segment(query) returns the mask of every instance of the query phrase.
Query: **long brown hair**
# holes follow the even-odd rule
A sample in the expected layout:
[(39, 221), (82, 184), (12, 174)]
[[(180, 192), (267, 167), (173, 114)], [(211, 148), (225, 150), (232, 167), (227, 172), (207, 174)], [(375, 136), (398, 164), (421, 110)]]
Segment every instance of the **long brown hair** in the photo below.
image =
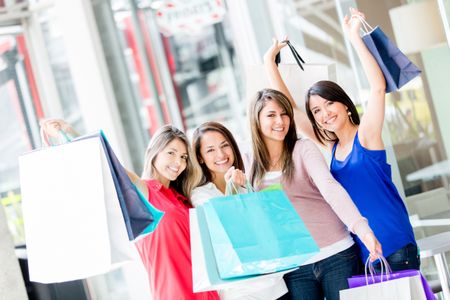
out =
[[(203, 159), (200, 152), (201, 145), (201, 141), (205, 133), (213, 131), (222, 134), (227, 141), (230, 145), (233, 153), (234, 159), (233, 166), (237, 169), (239, 169), (245, 172), (243, 160), (240, 152), (236, 142), (232, 134), (226, 127), (219, 123), (211, 121), (212, 122), (206, 122), (202, 124), (196, 128), (193, 134), (193, 149), (196, 155), (197, 161), (202, 161)], [(201, 163), (200, 165), (202, 170), (203, 175), (202, 179), (198, 185), (203, 185), (207, 183), (212, 182), (213, 176), (211, 172), (205, 164)]]
[(313, 126), (314, 133), (317, 139), (323, 144), (327, 142), (331, 142), (335, 143), (338, 139), (334, 132), (329, 131), (320, 127), (317, 123), (312, 112), (310, 108), (310, 96), (316, 95), (321, 97), (329, 101), (337, 102), (341, 103), (347, 107), (349, 112), (350, 112), (349, 119), (354, 125), (360, 125), (360, 119), (356, 108), (354, 104), (348, 95), (339, 85), (334, 82), (325, 80), (323, 81), (318, 81), (308, 89), (306, 96), (305, 103), (305, 108), (308, 118)]
[(288, 98), (282, 93), (276, 90), (270, 89), (263, 89), (257, 93), (250, 103), (248, 113), (251, 130), (254, 161), (251, 168), (250, 177), (251, 183), (256, 186), (259, 185), (266, 172), (270, 171), (270, 156), (269, 151), (263, 139), (259, 117), (262, 110), (268, 101), (275, 101), (286, 113), (290, 119), (290, 123), (288, 131), (284, 141), (284, 146), (280, 160), (283, 161), (282, 170), (283, 175), (286, 179), (291, 180), (294, 174), (294, 167), (292, 155), (297, 139), (296, 129), (294, 119), (294, 114), (292, 106)]
[(188, 154), (186, 168), (175, 180), (170, 182), (170, 187), (174, 188), (179, 193), (187, 198), (187, 202), (191, 204), (189, 198), (193, 189), (197, 186), (201, 178), (201, 176), (196, 158), (189, 144), (186, 136), (182, 131), (171, 125), (165, 125), (158, 129), (150, 141), (146, 150), (144, 168), (142, 175), (142, 179), (150, 179), (156, 177), (157, 171), (154, 165), (157, 156), (169, 143), (175, 139), (179, 139), (186, 147)]

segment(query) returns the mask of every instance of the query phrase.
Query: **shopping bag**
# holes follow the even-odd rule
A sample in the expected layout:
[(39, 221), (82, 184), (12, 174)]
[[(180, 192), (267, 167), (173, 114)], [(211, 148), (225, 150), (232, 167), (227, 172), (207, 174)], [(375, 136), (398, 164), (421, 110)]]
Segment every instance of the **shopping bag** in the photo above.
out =
[(319, 248), (284, 192), (280, 190), (258, 192), (214, 198), (196, 209), (204, 211), (216, 261), (220, 276), (223, 279), (274, 272), (296, 267), (318, 252)]
[(381, 300), (379, 299), (388, 300), (425, 300), (427, 299), (423, 288), (420, 276), (416, 275), (417, 276), (405, 277), (396, 279), (348, 289), (342, 290), (340, 292), (340, 299), (343, 300)]
[[(387, 260), (383, 256), (379, 256), (379, 261), (381, 265), (381, 274), (374, 274), (373, 262), (370, 262), (370, 258), (366, 259), (365, 270), (365, 275), (359, 276), (354, 276), (348, 279), (350, 289), (340, 290), (340, 299), (344, 300), (357, 299), (393, 299), (432, 300), (436, 300), (431, 289), (422, 275), (418, 270), (409, 270), (392, 272)], [(370, 275), (367, 274), (369, 269)]]
[[(278, 68), (285, 84), (298, 105), (302, 108), (304, 107), (304, 99), (308, 89), (316, 82), (322, 80), (336, 80), (336, 69), (335, 64), (304, 64), (303, 67), (305, 71), (302, 71), (297, 64), (293, 63), (294, 64), (279, 64)], [(269, 82), (269, 78), (263, 65), (245, 65), (246, 83), (246, 94), (247, 98), (254, 97), (259, 90), (271, 87)]]
[(124, 168), (120, 163), (109, 144), (108, 141), (102, 130), (98, 133), (88, 135), (75, 139), (74, 141), (92, 138), (99, 138), (105, 151), (107, 160), (109, 165), (123, 215), (128, 234), (129, 239), (133, 240), (140, 236), (145, 235), (154, 231), (163, 215), (163, 213), (150, 204), (147, 200), (131, 181)]
[[(292, 96), (300, 107), (304, 107), (305, 97), (308, 89), (316, 82), (322, 80), (329, 80), (336, 81), (336, 68), (335, 64), (306, 64), (289, 40), (284, 42), (286, 42), (291, 53), (288, 57), (292, 57), (296, 63), (288, 63), (280, 64), (281, 60), (281, 52), (277, 54), (275, 60), (282, 78)], [(246, 92), (247, 98), (254, 97), (258, 91), (266, 88), (270, 88), (269, 78), (265, 69), (264, 65), (245, 65), (246, 83)]]
[(69, 125), (64, 123), (58, 131), (57, 137), (47, 135), (47, 130), (44, 130), (44, 126), (49, 126), (44, 123), (41, 126), (41, 136), (43, 144), (47, 146), (55, 146), (74, 141), (90, 138), (100, 138), (101, 142), (106, 154), (107, 159), (114, 181), (128, 234), (130, 240), (134, 240), (138, 237), (142, 237), (147, 234), (152, 232), (156, 227), (163, 214), (162, 212), (158, 210), (150, 204), (131, 181), (123, 167), (115, 155), (103, 131), (89, 135), (81, 136)]
[(133, 245), (129, 242), (127, 230), (120, 205), (117, 192), (101, 139), (96, 137), (28, 153), (19, 157), (19, 162), (23, 212), (30, 280), (45, 283), (66, 281), (84, 278), (104, 273), (129, 260), (134, 258)]
[(363, 25), (362, 28), (364, 34), (362, 38), (366, 46), (377, 62), (386, 80), (386, 93), (398, 90), (404, 85), (416, 77), (420, 75), (421, 72), (416, 65), (413, 64), (405, 54), (401, 52), (397, 46), (392, 42), (378, 26), (373, 29), (363, 18), (359, 18)]
[[(206, 221), (203, 210), (193, 209), (189, 209), (190, 219), (190, 237), (192, 262), (193, 292), (200, 292), (216, 290), (238, 289), (240, 296), (244, 296), (256, 291), (261, 290), (277, 283), (278, 280), (283, 280), (282, 277), (295, 269), (280, 272), (257, 276), (253, 276), (225, 279), (221, 279), (217, 267)], [(226, 298), (227, 292), (221, 293), (221, 299)]]
[[(304, 70), (303, 64), (305, 64), (305, 62), (294, 47), (289, 40), (285, 40), (284, 42), (286, 43), (291, 51), (292, 55), (300, 69)], [(277, 66), (280, 64), (281, 60), (281, 51), (276, 55), (275, 60), (275, 62)]]
[(419, 270), (405, 270), (403, 271), (393, 272), (388, 275), (384, 274), (379, 274), (373, 275), (368, 277), (367, 283), (365, 275), (354, 276), (348, 279), (349, 287), (352, 288), (363, 286), (367, 284), (371, 284), (389, 280), (394, 280), (399, 278), (419, 276), (421, 283), (423, 289), (427, 300), (436, 300), (436, 299), (431, 288), (428, 284), (426, 280)]

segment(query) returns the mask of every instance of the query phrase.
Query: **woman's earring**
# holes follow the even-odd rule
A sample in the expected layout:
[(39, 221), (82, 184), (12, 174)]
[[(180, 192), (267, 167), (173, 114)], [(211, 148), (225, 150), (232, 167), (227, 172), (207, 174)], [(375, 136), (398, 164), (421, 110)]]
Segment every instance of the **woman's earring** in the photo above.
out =
[(353, 125), (356, 125), (352, 118), (352, 114), (351, 111), (347, 111), (347, 116), (348, 114), (349, 119)]

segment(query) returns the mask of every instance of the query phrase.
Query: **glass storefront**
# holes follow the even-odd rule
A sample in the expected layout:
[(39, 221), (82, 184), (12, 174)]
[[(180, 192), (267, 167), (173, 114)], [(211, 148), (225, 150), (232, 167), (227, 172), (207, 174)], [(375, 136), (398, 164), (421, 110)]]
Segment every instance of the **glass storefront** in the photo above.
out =
[(17, 245), (25, 243), (22, 218), (18, 163), (18, 155), (31, 150), (39, 144), (36, 114), (41, 113), (38, 98), (33, 98), (32, 90), (29, 79), (33, 80), (32, 75), (27, 68), (28, 64), (26, 50), (22, 33), (17, 34), (0, 36), (0, 123), (2, 130), (0, 130), (0, 153), (1, 157), (0, 170), (0, 201), (5, 209), (9, 228)]
[[(132, 95), (134, 102), (138, 107), (140, 118), (145, 129), (150, 136), (162, 122), (170, 122), (190, 132), (198, 125), (208, 120), (215, 120), (223, 122), (235, 129), (242, 120), (244, 109), (239, 109), (231, 104), (241, 103), (240, 90), (236, 78), (237, 73), (234, 67), (234, 48), (226, 19), (219, 23), (203, 27), (191, 34), (181, 33), (176, 33), (170, 36), (166, 36), (157, 31), (155, 20), (156, 10), (146, 1), (119, 1), (111, 1), (110, 5), (118, 35), (119, 46), (127, 67), (130, 82), (133, 89)], [(99, 14), (100, 5), (97, 5), (97, 14), (101, 19), (97, 19), (97, 23), (104, 25), (107, 13)], [(105, 50), (107, 44), (104, 40)]]
[(85, 131), (80, 109), (69, 66), (67, 60), (66, 51), (64, 41), (61, 33), (59, 21), (55, 11), (52, 7), (39, 13), (38, 18), (42, 33), (43, 40), (49, 61), (61, 104), (62, 111), (63, 115), (61, 117), (71, 124), (72, 124), (81, 132)]

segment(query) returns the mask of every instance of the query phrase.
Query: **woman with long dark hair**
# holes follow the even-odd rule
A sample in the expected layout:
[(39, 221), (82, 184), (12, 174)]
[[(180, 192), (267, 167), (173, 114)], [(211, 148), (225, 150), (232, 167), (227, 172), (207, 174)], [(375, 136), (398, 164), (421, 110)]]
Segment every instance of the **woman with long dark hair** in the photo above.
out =
[[(226, 185), (231, 180), (234, 188), (241, 192), (246, 192), (244, 187), (246, 180), (243, 160), (237, 144), (231, 132), (224, 126), (217, 122), (205, 122), (195, 129), (193, 136), (193, 149), (203, 172), (203, 176), (199, 186), (194, 189), (192, 193), (191, 200), (194, 206), (201, 205), (213, 198), (226, 195)], [(277, 277), (267, 278), (261, 278), (250, 283), (235, 284), (232, 288), (223, 289), (218, 291), (221, 299), (260, 300), (273, 300), (278, 298), (287, 293), (287, 288), (282, 275)]]

